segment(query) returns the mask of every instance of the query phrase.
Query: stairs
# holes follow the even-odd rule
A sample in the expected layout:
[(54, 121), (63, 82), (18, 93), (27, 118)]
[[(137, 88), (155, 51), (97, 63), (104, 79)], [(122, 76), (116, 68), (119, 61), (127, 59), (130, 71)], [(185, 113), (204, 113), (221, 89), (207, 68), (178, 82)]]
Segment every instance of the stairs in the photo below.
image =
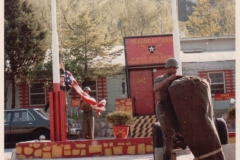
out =
[(153, 123), (157, 122), (157, 120), (156, 115), (146, 115), (142, 116), (135, 116), (134, 119), (134, 123), (135, 124), (131, 125), (130, 130), (131, 136), (132, 138), (147, 137), (152, 137), (152, 132), (153, 126), (152, 128)]

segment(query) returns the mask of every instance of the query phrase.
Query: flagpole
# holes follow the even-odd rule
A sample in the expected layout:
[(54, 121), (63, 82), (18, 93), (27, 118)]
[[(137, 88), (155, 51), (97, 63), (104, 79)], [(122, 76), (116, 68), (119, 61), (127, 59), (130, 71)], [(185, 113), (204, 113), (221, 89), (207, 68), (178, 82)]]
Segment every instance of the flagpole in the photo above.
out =
[(59, 91), (60, 89), (60, 81), (59, 64), (59, 50), (58, 39), (57, 28), (56, 11), (56, 0), (51, 0), (51, 4), (52, 10), (51, 8), (52, 14), (52, 63), (53, 79), (53, 87), (54, 91)]
[(172, 0), (172, 13), (173, 29), (173, 37), (174, 53), (174, 57), (179, 63), (179, 69), (177, 70), (177, 74), (182, 74), (182, 66), (180, 52), (181, 51), (180, 46), (180, 40), (179, 35), (178, 22), (177, 5), (177, 4), (176, 0)]
[(53, 91), (54, 92), (50, 93), (52, 99), (49, 99), (51, 105), (50, 106), (50, 125), (51, 137), (51, 141), (56, 141), (65, 140), (64, 136), (66, 137), (64, 132), (66, 132), (66, 127), (63, 128), (61, 125), (61, 121), (63, 121), (65, 126), (66, 126), (66, 116), (64, 120), (63, 119), (66, 113), (61, 114), (61, 109), (65, 110), (63, 112), (66, 110), (62, 102), (60, 104), (59, 100), (62, 100), (66, 98), (61, 98), (60, 83), (59, 63), (59, 54), (57, 28), (56, 8), (56, 0), (51, 0), (52, 21), (52, 63), (53, 83)]

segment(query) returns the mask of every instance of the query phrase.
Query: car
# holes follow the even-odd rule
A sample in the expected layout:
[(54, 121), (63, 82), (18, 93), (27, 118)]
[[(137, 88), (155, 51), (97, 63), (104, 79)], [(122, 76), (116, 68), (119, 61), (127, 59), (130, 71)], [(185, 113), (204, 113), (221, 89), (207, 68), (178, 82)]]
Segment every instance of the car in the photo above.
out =
[(68, 118), (67, 121), (68, 125), (68, 129), (67, 136), (69, 139), (76, 138), (80, 138), (80, 137), (82, 130), (81, 124), (76, 121), (75, 119)]
[(14, 144), (18, 142), (23, 141), (38, 139), (39, 140), (41, 135), (44, 135), (46, 140), (50, 140), (50, 117), (48, 113), (41, 109), (37, 108), (25, 108), (23, 109), (12, 109), (4, 110), (4, 137), (5, 145), (10, 144)]
[[(46, 140), (50, 140), (50, 117), (49, 113), (39, 108), (21, 108), (19, 109), (12, 109), (4, 110), (4, 134), (5, 146), (11, 145), (9, 146), (11, 146), (16, 143), (22, 141), (35, 140), (39, 140), (41, 135), (44, 135)], [(66, 120), (67, 126), (67, 138), (79, 138), (80, 136), (81, 128), (80, 124), (77, 124), (76, 120), (68, 118), (67, 122)]]

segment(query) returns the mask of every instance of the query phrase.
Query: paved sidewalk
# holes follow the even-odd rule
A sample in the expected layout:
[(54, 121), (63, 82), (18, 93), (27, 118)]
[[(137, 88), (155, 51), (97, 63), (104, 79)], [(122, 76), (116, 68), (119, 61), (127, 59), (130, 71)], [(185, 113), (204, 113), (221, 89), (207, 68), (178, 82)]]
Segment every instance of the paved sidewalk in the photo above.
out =
[(11, 149), (4, 149), (4, 160), (11, 160), (11, 157), (13, 148), (9, 148)]

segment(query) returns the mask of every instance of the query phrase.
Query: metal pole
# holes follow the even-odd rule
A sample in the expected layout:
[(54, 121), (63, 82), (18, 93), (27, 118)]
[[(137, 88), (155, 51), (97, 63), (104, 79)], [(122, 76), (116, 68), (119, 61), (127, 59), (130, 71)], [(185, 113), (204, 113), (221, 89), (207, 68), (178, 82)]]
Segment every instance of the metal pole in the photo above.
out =
[[(60, 82), (59, 63), (59, 51), (57, 30), (56, 11), (56, 0), (51, 0), (52, 21), (52, 62), (53, 80), (53, 100), (52, 98), (53, 103), (52, 110), (51, 108), (52, 113), (50, 113), (50, 123), (51, 130), (54, 130), (54, 137), (50, 139), (53, 141), (60, 141), (61, 139), (60, 133), (61, 134), (60, 128), (61, 130), (60, 121), (60, 117), (59, 96), (58, 92), (60, 91)], [(51, 122), (52, 120), (54, 123)], [(52, 123), (52, 127), (51, 125)]]
[(180, 48), (180, 40), (179, 36), (178, 21), (177, 7), (177, 3), (176, 0), (172, 0), (172, 13), (173, 29), (173, 36), (174, 52), (174, 57), (179, 63), (179, 69), (177, 70), (177, 74), (182, 74), (182, 66), (180, 54), (181, 49)]
[(54, 91), (59, 91), (60, 89), (60, 83), (59, 85), (60, 80), (59, 65), (59, 48), (58, 39), (57, 28), (56, 11), (56, 0), (51, 0), (52, 14), (52, 59), (53, 59), (52, 63), (53, 79), (53, 86)]

